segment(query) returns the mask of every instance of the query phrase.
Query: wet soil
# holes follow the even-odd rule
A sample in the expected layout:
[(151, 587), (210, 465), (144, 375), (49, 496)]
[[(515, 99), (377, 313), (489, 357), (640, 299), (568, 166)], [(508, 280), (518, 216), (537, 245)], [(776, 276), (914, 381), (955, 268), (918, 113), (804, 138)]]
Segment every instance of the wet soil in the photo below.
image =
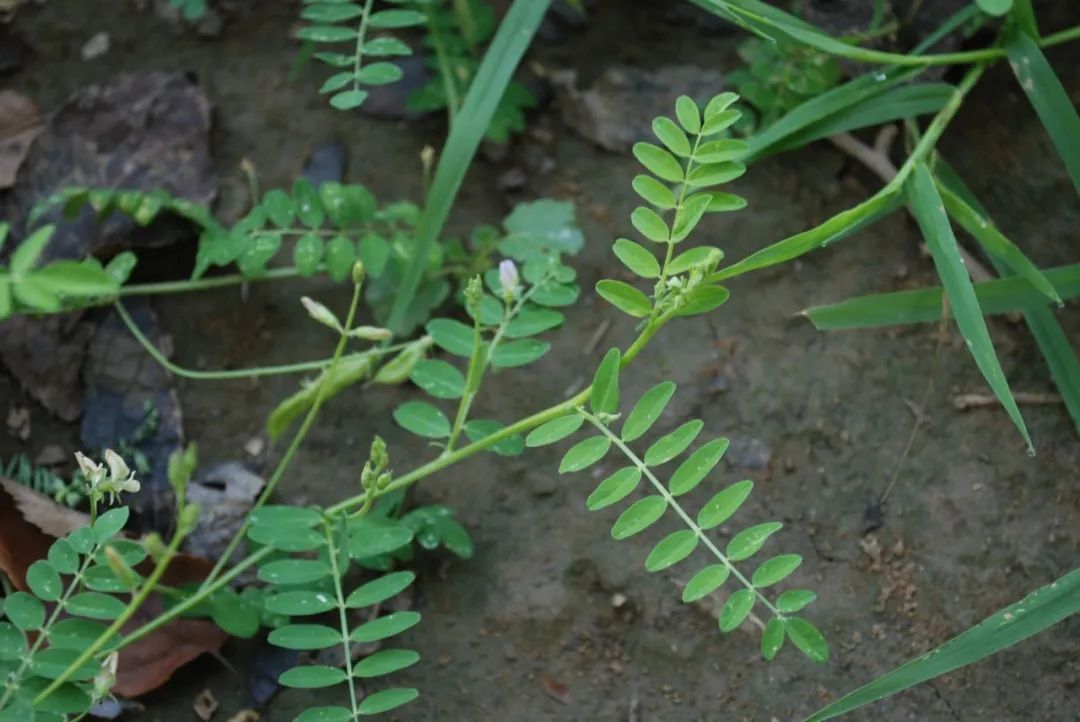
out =
[[(820, 593), (809, 614), (832, 642), (832, 660), (818, 667), (787, 648), (771, 665), (760, 659), (756, 628), (720, 635), (712, 611), (678, 602), (682, 569), (647, 576), (641, 562), (664, 528), (615, 544), (607, 531), (617, 512), (586, 513), (592, 478), (556, 475), (560, 447), (512, 459), (481, 455), (416, 487), (413, 500), (453, 505), (477, 541), (473, 560), (428, 559), (422, 564), (416, 604), (425, 621), (402, 641), (423, 653), (423, 662), (397, 679), (422, 689), (422, 698), (396, 715), (397, 720), (657, 721), (792, 720), (940, 642), (1076, 566), (1080, 544), (1080, 442), (1062, 406), (1026, 406), (1023, 410), (1039, 453), (1030, 459), (1005, 414), (996, 408), (958, 412), (951, 395), (987, 390), (955, 329), (941, 347), (925, 419), (885, 509), (882, 528), (866, 535), (865, 509), (886, 487), (901, 457), (939, 347), (936, 325), (851, 333), (820, 334), (796, 314), (808, 305), (934, 283), (932, 264), (920, 252), (916, 227), (899, 214), (833, 247), (735, 282), (726, 307), (666, 328), (625, 375), (627, 399), (662, 379), (674, 379), (680, 390), (660, 423), (664, 431), (695, 415), (741, 450), (689, 499), (695, 508), (715, 485), (751, 477), (758, 485), (737, 523), (778, 519), (786, 525), (769, 548), (800, 553), (807, 559), (793, 580)], [(19, 31), (38, 52), (10, 81), (47, 109), (81, 86), (127, 70), (182, 68), (196, 74), (215, 106), (214, 158), (227, 196), (243, 186), (237, 162), (251, 159), (265, 187), (288, 184), (314, 145), (337, 138), (348, 148), (347, 180), (368, 184), (382, 200), (419, 197), (419, 151), (444, 133), (439, 117), (407, 125), (334, 112), (315, 94), (323, 69), (308, 66), (292, 84), (285, 80), (296, 48), (286, 39), (296, 11), (290, 2), (246, 7), (219, 39), (177, 35), (150, 13), (90, 11), (91, 2), (54, 0), (21, 13)], [(992, 70), (949, 130), (942, 149), (1007, 231), (1041, 266), (1073, 262), (1080, 207), (1048, 140), (1005, 66)], [(534, 130), (502, 160), (475, 163), (451, 219), (452, 232), (499, 220), (511, 205), (496, 179), (531, 153), (552, 159), (550, 172), (529, 172), (525, 197), (547, 195), (576, 201), (588, 244), (576, 263), (584, 287), (620, 271), (609, 244), (630, 229), (632, 158), (601, 152), (562, 127), (550, 107), (532, 118)], [(850, 716), (868, 720), (1074, 720), (1080, 717), (1080, 620), (1073, 619), (1002, 654)], [(325, 281), (299, 281), (155, 300), (180, 364), (213, 368), (285, 362), (328, 354), (330, 341), (305, 321), (295, 298), (303, 292), (341, 305), (344, 291)], [(877, 188), (877, 181), (825, 144), (758, 163), (736, 185), (751, 207), (704, 223), (698, 237), (737, 258), (854, 204)], [(539, 42), (531, 57), (551, 67), (578, 67), (587, 81), (613, 61), (647, 67), (688, 62), (723, 70), (733, 67), (732, 37), (681, 20), (658, 22), (648, 5), (604, 2), (584, 29)], [(412, 388), (359, 388), (331, 402), (281, 488), (283, 500), (326, 503), (351, 492), (373, 433), (385, 435), (399, 470), (435, 452), (389, 422), (389, 411), (420, 393)], [(492, 378), (476, 408), (508, 422), (579, 389), (607, 347), (627, 344), (633, 327), (586, 291), (566, 326), (551, 336), (556, 349), (528, 371), (509, 371)], [(277, 401), (295, 388), (295, 378), (248, 382), (178, 382), (187, 433), (207, 463), (237, 458)], [(208, 687), (221, 703), (220, 720), (243, 708), (251, 645), (233, 642), (223, 652), (228, 665), (209, 659), (185, 669), (133, 719), (188, 720), (194, 695)], [(990, 329), (1014, 391), (1053, 392), (1049, 375), (1024, 325), (995, 317)], [(47, 443), (74, 443), (75, 432), (34, 409), (31, 441), (1, 440), (0, 453), (36, 452)], [(285, 721), (325, 696), (290, 691), (277, 696), (262, 718)], [(93, 62), (79, 60), (78, 46), (101, 30), (113, 39), (109, 53)], [(1080, 313), (1074, 304), (1057, 314), (1074, 345), (1080, 337)], [(1, 408), (26, 401), (10, 380), (0, 377)], [(1077, 67), (1080, 53), (1064, 48), (1049, 54), (1059, 68)], [(1073, 98), (1080, 98), (1080, 77), (1064, 74)], [(595, 350), (587, 342), (611, 319)]]

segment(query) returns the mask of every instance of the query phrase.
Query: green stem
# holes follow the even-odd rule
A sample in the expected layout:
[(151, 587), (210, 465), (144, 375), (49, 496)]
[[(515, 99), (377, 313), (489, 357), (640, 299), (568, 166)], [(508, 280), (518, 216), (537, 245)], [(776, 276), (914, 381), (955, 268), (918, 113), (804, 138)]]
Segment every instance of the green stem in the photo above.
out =
[(694, 159), (702, 138), (699, 133), (695, 138), (683, 175), (683, 179), (680, 183), (679, 191), (666, 245), (665, 257), (662, 265), (660, 275), (654, 288), (654, 304), (651, 317), (654, 318), (662, 312), (661, 303), (666, 284), (669, 266), (673, 256), (675, 242), (673, 238), (675, 228), (677, 224), (689, 186), (688, 178), (694, 166)]
[(348, 312), (324, 382), (319, 386), (311, 407), (260, 495), (209, 574), (200, 586), (200, 591), (212, 584), (229, 560), (246, 533), (253, 513), (265, 504), (283, 477), (290, 463), (313, 425), (325, 398), (328, 385), (327, 380), (333, 378), (333, 373), (340, 360), (348, 340), (348, 334), (354, 322), (361, 295), (361, 283), (355, 283), (352, 297)]
[(352, 87), (354, 92), (360, 91), (360, 85), (357, 79), (363, 63), (363, 46), (365, 41), (367, 28), (370, 14), (374, 0), (367, 0), (364, 4), (362, 14), (358, 24), (356, 42), (354, 52), (354, 63)]
[[(242, 369), (218, 370), (195, 370), (180, 366), (170, 360), (145, 336), (120, 302), (116, 302), (115, 307), (118, 314), (130, 332), (155, 361), (177, 376), (195, 380), (219, 380), (242, 379), (275, 375), (282, 375), (323, 370), (334, 362), (334, 357), (290, 364)], [(360, 356), (370, 355), (381, 356), (403, 350), (414, 342), (404, 342), (397, 344), (373, 348), (355, 355)]]
[(114, 637), (142, 605), (155, 588), (169, 564), (178, 551), (186, 533), (185, 528), (179, 527), (150, 575), (145, 580), (124, 610), (110, 626), (103, 632), (59, 675), (35, 698), (33, 704), (38, 705), (72, 676), (75, 672), (96, 655), (98, 651)]
[(300, 276), (299, 270), (292, 266), (269, 269), (260, 275), (249, 277), (239, 273), (196, 279), (124, 285), (117, 292), (117, 297), (157, 295), (202, 291), (239, 285), (244, 283), (288, 279)]
[(575, 411), (596, 428), (633, 463), (652, 484), (658, 493), (662, 496), (669, 507), (676, 511), (684, 523), (722, 564), (747, 588), (752, 590), (757, 597), (770, 609), (774, 616), (783, 617), (779, 611), (741, 572), (717, 547), (691, 516), (683, 509), (666, 487), (653, 473), (649, 467), (615, 434), (595, 416), (579, 407)]
[(346, 678), (346, 682), (349, 692), (352, 716), (353, 720), (357, 720), (360, 715), (353, 677), (352, 654), (346, 603), (341, 581), (344, 570), (339, 569), (338, 562), (338, 551), (333, 538), (334, 533), (329, 520), (324, 520), (324, 531), (339, 615), (339, 622), (342, 640)]

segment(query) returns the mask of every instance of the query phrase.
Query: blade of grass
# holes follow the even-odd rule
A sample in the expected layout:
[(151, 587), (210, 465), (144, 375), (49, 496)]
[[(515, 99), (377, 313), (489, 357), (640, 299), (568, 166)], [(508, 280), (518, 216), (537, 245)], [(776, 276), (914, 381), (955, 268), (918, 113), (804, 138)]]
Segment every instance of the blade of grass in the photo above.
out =
[(1000, 232), (989, 218), (975, 210), (958, 195), (954, 193), (939, 179), (934, 178), (948, 215), (977, 240), (987, 253), (998, 260), (1015, 274), (1024, 278), (1048, 297), (1052, 301), (1061, 304), (1062, 300), (1052, 285), (1037, 266), (1025, 256), (1017, 246)]
[(898, 120), (936, 113), (944, 107), (953, 92), (953, 86), (946, 83), (921, 83), (893, 88), (850, 106), (843, 113), (835, 113), (819, 122), (811, 125), (770, 148), (770, 152), (778, 152), (793, 149), (826, 137), (863, 128), (872, 127)]
[(854, 207), (841, 212), (814, 228), (804, 231), (772, 244), (725, 268), (720, 269), (710, 278), (710, 282), (731, 278), (791, 260), (816, 248), (825, 246), (864, 228), (895, 211), (903, 205), (903, 197), (898, 187), (886, 186), (873, 196)]
[(1036, 590), (1020, 601), (998, 611), (983, 621), (928, 653), (903, 665), (812, 714), (805, 722), (819, 722), (839, 716), (964, 666), (969, 665), (1042, 631), (1068, 617), (1080, 611), (1080, 569), (1076, 569), (1049, 585)]
[(1007, 53), (1010, 65), (1022, 89), (1028, 98), (1049, 135), (1067, 169), (1075, 189), (1080, 194), (1080, 119), (1063, 86), (1036, 42), (1027, 34), (1013, 26), (1006, 34), (1004, 47)]
[(933, 257), (936, 269), (948, 296), (950, 309), (976, 363), (991, 389), (1000, 401), (1027, 444), (1029, 453), (1034, 453), (1033, 446), (1021, 413), (1013, 397), (997, 357), (977, 298), (960, 253), (940, 196), (937, 191), (932, 175), (924, 162), (919, 161), (905, 186), (911, 208)]
[[(1080, 436), (1080, 362), (1072, 345), (1051, 310), (1041, 307), (1032, 306), (1023, 310), (1023, 316), (1051, 372), (1052, 377)], [(984, 217), (989, 218), (989, 214), (963, 180), (945, 160), (939, 156), (935, 162), (935, 178)], [(1000, 275), (1006, 277), (1010, 275), (1010, 270), (997, 257), (991, 256), (990, 261)]]
[(515, 0), (499, 27), (470, 86), (461, 109), (457, 114), (440, 157), (418, 226), (410, 262), (395, 297), (387, 326), (397, 332), (418, 288), (431, 246), (440, 233), (473, 158), (489, 126), (495, 110), (548, 8), (551, 0)]
[[(818, 330), (849, 330), (937, 322), (941, 319), (943, 290), (939, 287), (869, 295), (847, 299), (842, 302), (810, 308), (802, 312)], [(1043, 291), (1033, 286), (1024, 278), (1014, 276), (975, 284), (973, 288), (983, 315), (994, 315), (1017, 311), (1029, 312), (1043, 310), (1049, 301)], [(1044, 276), (1062, 298), (1080, 297), (1080, 263), (1047, 270)]]

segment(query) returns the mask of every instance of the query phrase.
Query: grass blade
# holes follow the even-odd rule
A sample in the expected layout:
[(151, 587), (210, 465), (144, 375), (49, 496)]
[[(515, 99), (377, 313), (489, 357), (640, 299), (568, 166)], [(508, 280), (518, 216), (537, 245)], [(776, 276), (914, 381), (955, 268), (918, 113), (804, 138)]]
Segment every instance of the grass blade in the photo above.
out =
[(396, 332), (400, 329), (405, 314), (418, 288), (431, 246), (440, 233), (473, 158), (489, 126), (497, 106), (547, 10), (551, 0), (515, 0), (496, 33), (467, 92), (463, 105), (456, 115), (446, 143), (442, 151), (418, 226), (410, 264), (398, 289), (387, 325)]
[(837, 112), (791, 135), (768, 148), (770, 153), (790, 150), (829, 136), (921, 115), (936, 113), (942, 109), (952, 95), (954, 87), (946, 83), (921, 83), (893, 87), (846, 107), (842, 112)]
[[(850, 330), (941, 321), (943, 290), (939, 287), (907, 291), (876, 294), (852, 298), (839, 303), (813, 307), (803, 312), (819, 330)], [(1031, 285), (1028, 280), (1013, 276), (1006, 278), (974, 284), (975, 296), (984, 315), (995, 315), (1014, 311), (1037, 312), (1050, 302), (1043, 291)], [(1080, 296), (1080, 263), (1047, 270), (1044, 275), (1057, 294), (1066, 299)]]
[(886, 186), (872, 197), (854, 207), (837, 214), (818, 226), (794, 235), (770, 245), (731, 265), (716, 272), (709, 280), (713, 282), (733, 277), (788, 261), (817, 248), (828, 245), (862, 229), (897, 210), (903, 203), (903, 196), (896, 187)]
[[(1076, 429), (1080, 436), (1080, 361), (1067, 337), (1051, 311), (1043, 307), (1031, 306), (1023, 310), (1025, 320), (1051, 372), (1052, 378), (1060, 393)], [(954, 169), (943, 158), (938, 157), (935, 166), (935, 175), (940, 185), (945, 185), (956, 195), (985, 218), (989, 219), (989, 214)], [(990, 261), (1000, 276), (1007, 277), (1011, 275), (1010, 269), (1000, 260), (991, 254)]]
[(1017, 80), (1030, 101), (1057, 150), (1067, 169), (1075, 189), (1080, 193), (1080, 118), (1067, 93), (1037, 44), (1030, 36), (1016, 28), (1012, 28), (1006, 35), (1004, 47)]
[(836, 717), (964, 666), (969, 665), (1027, 638), (1080, 611), (1080, 568), (1051, 584), (1035, 591), (1022, 600), (1001, 610), (927, 654), (915, 659), (832, 703), (807, 718), (806, 722), (819, 722)]
[(1024, 278), (1053, 301), (1060, 304), (1061, 300), (1053, 286), (1038, 267), (1024, 255), (1022, 251), (998, 230), (990, 219), (974, 209), (957, 194), (952, 192), (940, 179), (936, 179), (938, 189), (948, 215), (976, 239), (988, 254), (998, 260), (1015, 274)]
[(997, 357), (976, 295), (966, 268), (960, 255), (957, 243), (931, 173), (924, 163), (920, 162), (916, 166), (910, 179), (905, 185), (909, 198), (910, 206), (934, 259), (935, 266), (949, 299), (951, 311), (975, 361), (991, 389), (1002, 404), (1024, 439), (1030, 454), (1033, 448), (1025, 423), (1013, 397)]

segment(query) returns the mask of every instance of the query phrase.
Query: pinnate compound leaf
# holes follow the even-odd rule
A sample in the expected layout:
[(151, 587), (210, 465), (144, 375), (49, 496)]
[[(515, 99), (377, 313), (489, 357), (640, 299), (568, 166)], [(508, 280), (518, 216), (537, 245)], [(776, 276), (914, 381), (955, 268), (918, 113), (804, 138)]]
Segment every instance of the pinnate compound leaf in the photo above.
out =
[(491, 355), (491, 362), (493, 366), (503, 368), (510, 368), (526, 365), (538, 359), (547, 353), (551, 347), (550, 343), (530, 338), (525, 338), (502, 343), (496, 346)]
[(778, 617), (773, 617), (768, 622), (762, 636), (761, 643), (762, 654), (765, 659), (771, 661), (781, 649), (783, 645), (785, 637), (785, 622)]
[(810, 604), (817, 598), (817, 594), (811, 590), (797, 589), (784, 591), (777, 599), (776, 604), (777, 609), (782, 613), (787, 614), (798, 612)]
[(654, 254), (639, 244), (624, 238), (620, 238), (613, 244), (613, 251), (626, 267), (638, 276), (651, 279), (659, 276), (661, 271), (659, 263)]
[(684, 178), (684, 172), (681, 164), (672, 154), (656, 145), (648, 143), (640, 142), (633, 145), (633, 154), (644, 167), (662, 180), (673, 182), (681, 182)]
[(683, 591), (682, 601), (688, 603), (698, 600), (720, 588), (730, 576), (730, 568), (723, 564), (713, 564), (699, 571), (687, 584)]
[(596, 511), (604, 508), (623, 499), (636, 489), (642, 475), (641, 470), (635, 466), (627, 466), (615, 472), (600, 483), (586, 501), (587, 508), (591, 511)]
[(432, 336), (436, 345), (451, 354), (467, 358), (471, 356), (473, 348), (475, 334), (474, 329), (456, 320), (439, 318), (428, 322), (426, 326), (427, 333)]
[(420, 620), (420, 614), (413, 611), (401, 611), (377, 618), (354, 629), (350, 635), (350, 640), (354, 642), (365, 643), (378, 641), (399, 634), (416, 625)]
[(376, 692), (365, 697), (358, 707), (360, 715), (369, 715), (380, 714), (397, 708), (414, 700), (419, 696), (419, 692), (413, 688), (391, 688)]
[(623, 512), (612, 527), (612, 537), (617, 540), (625, 539), (644, 530), (660, 519), (667, 507), (667, 503), (663, 496), (657, 495), (650, 495), (635, 502)]
[(752, 589), (743, 588), (736, 591), (731, 594), (724, 605), (719, 616), (719, 626), (722, 632), (726, 633), (735, 629), (746, 619), (753, 607), (757, 596)]
[(414, 402), (404, 403), (393, 411), (393, 417), (398, 424), (407, 430), (422, 437), (436, 439), (448, 437), (451, 431), (451, 426), (448, 418), (441, 410), (426, 402)]
[(406, 649), (385, 649), (377, 652), (365, 658), (353, 666), (354, 677), (361, 678), (368, 678), (387, 675), (413, 665), (421, 659), (419, 653)]
[(415, 579), (415, 573), (408, 571), (401, 571), (388, 574), (366, 583), (354, 590), (347, 598), (345, 603), (348, 608), (361, 608), (381, 603), (393, 597), (406, 589)]
[(651, 176), (642, 174), (635, 177), (632, 182), (632, 187), (637, 194), (653, 206), (665, 210), (673, 209), (676, 205), (676, 198), (671, 189)]
[(669, 482), (669, 489), (673, 496), (678, 496), (686, 493), (695, 488), (722, 458), (730, 443), (727, 438), (717, 438), (707, 443), (698, 449), (682, 463), (672, 476)]
[(689, 96), (683, 95), (677, 98), (675, 106), (676, 116), (681, 126), (690, 134), (696, 134), (700, 132), (702, 127), (701, 115), (697, 104)]
[(650, 572), (656, 572), (670, 567), (686, 558), (696, 549), (699, 540), (695, 532), (688, 529), (673, 532), (658, 543), (649, 554), (645, 563), (646, 569)]
[(325, 625), (311, 624), (290, 624), (270, 631), (268, 641), (273, 645), (287, 649), (304, 651), (324, 649), (333, 645), (340, 644), (342, 640), (340, 631)]
[(619, 406), (619, 374), (621, 362), (621, 351), (617, 348), (612, 348), (606, 353), (598, 367), (593, 379), (589, 401), (591, 410), (596, 413), (616, 413)]
[(525, 442), (527, 447), (538, 447), (554, 443), (576, 432), (584, 422), (584, 418), (578, 414), (573, 413), (549, 421), (536, 428), (527, 435)]
[(671, 152), (680, 157), (689, 157), (691, 153), (691, 145), (685, 132), (673, 121), (666, 117), (656, 117), (652, 123), (652, 128), (655, 135)]
[(705, 530), (713, 528), (721, 524), (733, 515), (748, 497), (753, 487), (753, 482), (748, 479), (735, 483), (718, 493), (708, 502), (703, 506), (698, 515), (697, 521), (699, 526)]
[(740, 561), (751, 557), (762, 547), (769, 537), (781, 528), (783, 524), (779, 522), (765, 522), (745, 529), (734, 536), (727, 546), (726, 555), (732, 561)]
[(279, 676), (278, 680), (281, 685), (288, 687), (302, 689), (311, 689), (328, 687), (346, 681), (347, 677), (342, 669), (326, 665), (301, 665), (287, 670)]
[(644, 460), (647, 466), (658, 466), (667, 462), (684, 452), (700, 433), (704, 425), (703, 421), (695, 419), (685, 423), (673, 431), (654, 442), (646, 451)]
[(809, 622), (799, 617), (792, 617), (785, 620), (787, 635), (799, 650), (803, 652), (807, 657), (816, 662), (823, 663), (827, 661), (829, 656), (829, 651), (827, 643), (820, 631)]
[(603, 279), (596, 284), (596, 290), (599, 295), (620, 310), (635, 318), (642, 318), (647, 316), (652, 312), (652, 307), (648, 297), (643, 292), (624, 282), (607, 279)]
[(611, 442), (608, 437), (597, 435), (576, 443), (564, 456), (559, 467), (559, 474), (579, 471), (597, 462), (605, 456), (610, 448)]
[(667, 224), (657, 212), (649, 208), (643, 206), (635, 208), (631, 215), (630, 219), (633, 226), (645, 237), (653, 242), (662, 243), (667, 241), (670, 233)]
[(752, 584), (759, 589), (773, 585), (781, 581), (796, 570), (802, 564), (802, 557), (797, 554), (783, 554), (771, 558), (760, 565), (754, 572), (752, 576)]
[(273, 561), (261, 566), (258, 571), (257, 575), (260, 580), (271, 584), (282, 585), (305, 584), (319, 580), (331, 574), (330, 568), (324, 561), (312, 559), (294, 559), (290, 558)]
[(431, 396), (441, 399), (457, 399), (463, 395), (465, 386), (465, 379), (463, 374), (454, 366), (444, 361), (433, 359), (425, 359), (418, 362), (410, 375), (410, 379), (418, 386)]
[(26, 583), (38, 598), (45, 601), (57, 601), (63, 593), (63, 585), (58, 572), (48, 561), (39, 560), (30, 565), (26, 573)]
[(628, 442), (634, 441), (644, 435), (660, 417), (676, 390), (676, 384), (670, 381), (663, 381), (645, 392), (632, 409), (623, 424), (621, 432), (622, 440)]

